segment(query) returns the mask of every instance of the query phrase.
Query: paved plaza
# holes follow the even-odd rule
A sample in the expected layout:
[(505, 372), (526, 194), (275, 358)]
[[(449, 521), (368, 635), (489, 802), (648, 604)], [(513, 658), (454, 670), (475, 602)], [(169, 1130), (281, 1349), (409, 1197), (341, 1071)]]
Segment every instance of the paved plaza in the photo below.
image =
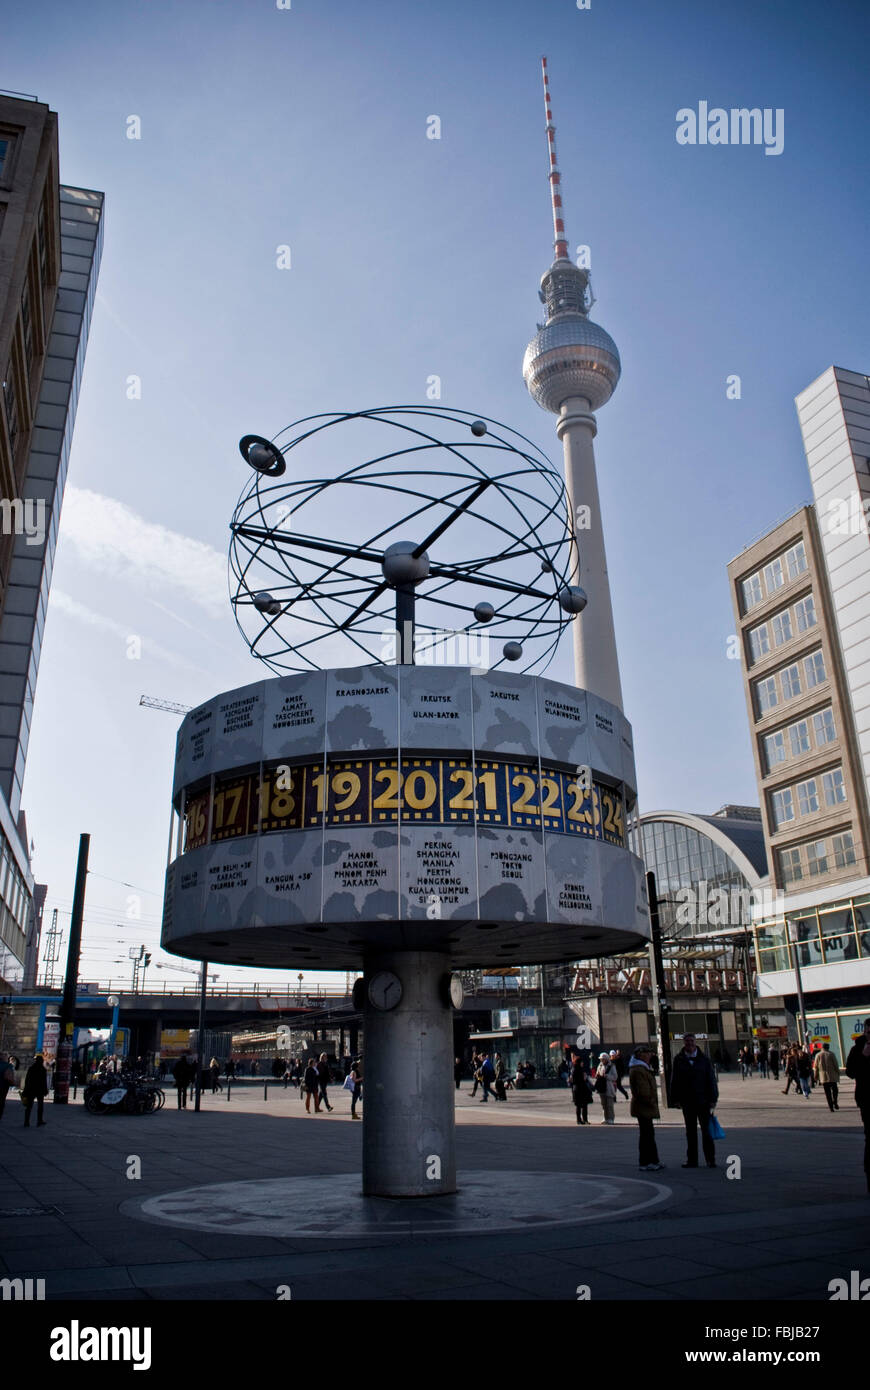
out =
[(600, 1108), (590, 1109), (591, 1125), (578, 1128), (566, 1089), (510, 1093), (507, 1104), (481, 1104), (465, 1082), (457, 1098), (457, 1157), (461, 1188), (456, 1197), (406, 1200), (360, 1199), (361, 1125), (350, 1120), (348, 1093), (335, 1088), (332, 1114), (307, 1115), (295, 1089), (261, 1085), (203, 1097), (203, 1112), (178, 1111), (171, 1091), (164, 1110), (149, 1117), (91, 1116), (79, 1103), (46, 1107), (47, 1127), (24, 1130), (19, 1103), (10, 1098), (0, 1128), (0, 1274), (43, 1279), (47, 1300), (275, 1300), (280, 1286), (295, 1300), (575, 1300), (584, 1285), (592, 1299), (827, 1301), (829, 1282), (857, 1270), (870, 1277), (870, 1203), (862, 1170), (863, 1137), (849, 1082), (841, 1088), (841, 1110), (831, 1115), (820, 1090), (809, 1099), (782, 1096), (781, 1082), (723, 1076), (718, 1114), (728, 1137), (717, 1146), (718, 1169), (683, 1171), (684, 1135), (678, 1112), (670, 1112), (657, 1131), (662, 1173), (638, 1172), (636, 1126), (620, 1098), (615, 1127), (600, 1124)]

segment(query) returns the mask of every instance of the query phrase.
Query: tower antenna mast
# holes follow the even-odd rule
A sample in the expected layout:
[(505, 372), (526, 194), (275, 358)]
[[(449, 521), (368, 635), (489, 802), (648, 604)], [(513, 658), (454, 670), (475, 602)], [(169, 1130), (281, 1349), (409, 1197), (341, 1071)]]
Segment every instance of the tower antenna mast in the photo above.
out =
[(552, 117), (552, 108), (549, 84), (547, 57), (541, 59), (545, 106), (546, 125), (549, 153), (549, 173), (554, 231), (554, 248), (556, 260), (569, 259), (567, 237), (566, 239), (561, 188), (561, 175), (558, 167), (555, 143), (555, 127)]

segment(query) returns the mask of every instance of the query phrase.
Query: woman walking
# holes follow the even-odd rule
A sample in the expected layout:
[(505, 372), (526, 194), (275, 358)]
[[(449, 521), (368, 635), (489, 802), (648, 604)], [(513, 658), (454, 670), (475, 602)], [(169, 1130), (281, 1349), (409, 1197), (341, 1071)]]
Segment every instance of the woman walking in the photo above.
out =
[(362, 1117), (357, 1115), (356, 1110), (357, 1105), (361, 1100), (363, 1074), (362, 1061), (362, 1057), (357, 1057), (353, 1063), (349, 1075), (354, 1084), (351, 1099), (351, 1118), (355, 1120)]
[(656, 1079), (649, 1065), (651, 1051), (648, 1045), (639, 1044), (629, 1064), (629, 1081), (631, 1093), (630, 1113), (637, 1119), (639, 1132), (639, 1167), (641, 1171), (661, 1171), (664, 1166), (659, 1160), (654, 1133), (654, 1121), (660, 1117)]
[(601, 1052), (599, 1060), (599, 1064), (596, 1070), (596, 1076), (594, 1089), (599, 1094), (605, 1118), (600, 1123), (611, 1125), (615, 1124), (614, 1109), (618, 1076), (615, 1065), (611, 1061), (609, 1053)]
[(209, 1063), (209, 1070), (212, 1093), (218, 1092), (222, 1092), (222, 1087), (220, 1081), (220, 1064), (214, 1056)]
[(572, 1063), (570, 1075), (570, 1086), (578, 1124), (589, 1124), (588, 1113), (588, 1105), (595, 1097), (589, 1083), (587, 1069), (583, 1062), (579, 1051), (575, 1050), (572, 1053)]
[(319, 1089), (320, 1085), (317, 1066), (312, 1056), (308, 1061), (304, 1075), (303, 1084), (305, 1095), (305, 1109), (310, 1114), (312, 1098), (314, 1101), (315, 1114), (320, 1112)]

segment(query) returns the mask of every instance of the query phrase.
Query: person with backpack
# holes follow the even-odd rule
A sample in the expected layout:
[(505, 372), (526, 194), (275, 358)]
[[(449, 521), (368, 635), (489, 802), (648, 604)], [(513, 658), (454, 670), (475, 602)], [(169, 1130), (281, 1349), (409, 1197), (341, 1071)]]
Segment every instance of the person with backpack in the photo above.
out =
[(487, 1053), (485, 1052), (481, 1054), (478, 1076), (483, 1089), (483, 1097), (479, 1103), (487, 1103), (490, 1095), (497, 1100), (491, 1088), (495, 1080), (495, 1068)]
[(799, 1084), (804, 1096), (809, 1099), (811, 1095), (811, 1083), (813, 1072), (813, 1061), (806, 1048), (802, 1048), (797, 1056), (797, 1073)]

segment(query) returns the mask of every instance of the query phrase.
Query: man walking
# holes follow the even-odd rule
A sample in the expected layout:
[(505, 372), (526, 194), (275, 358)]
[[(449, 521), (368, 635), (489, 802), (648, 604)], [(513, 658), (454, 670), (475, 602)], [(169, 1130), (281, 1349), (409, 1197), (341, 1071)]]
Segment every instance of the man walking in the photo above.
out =
[(770, 1049), (769, 1056), (769, 1063), (771, 1075), (775, 1081), (778, 1081), (780, 1065), (780, 1052), (775, 1046)]
[(630, 1098), (622, 1083), (626, 1073), (626, 1067), (620, 1050), (612, 1049), (609, 1055), (611, 1064), (615, 1067), (617, 1077), (616, 1082), (616, 1088), (627, 1101)]
[(331, 1081), (331, 1073), (326, 1053), (320, 1055), (317, 1065), (317, 1070), (319, 1085), (319, 1099), (321, 1103), (327, 1110), (331, 1112), (333, 1107), (329, 1104), (328, 1097), (328, 1086)]
[(25, 1107), (24, 1126), (30, 1128), (30, 1118), (35, 1101), (37, 1106), (37, 1127), (45, 1125), (43, 1115), (44, 1103), (48, 1090), (47, 1076), (44, 1061), (42, 1054), (37, 1054), (26, 1074), (22, 1092)]
[(495, 1079), (495, 1069), (491, 1060), (485, 1051), (481, 1056), (479, 1072), (480, 1079), (483, 1089), (483, 1095), (482, 1100), (478, 1103), (486, 1103), (491, 1094), (496, 1101), (499, 1098), (490, 1090)]
[(674, 1059), (671, 1084), (671, 1102), (682, 1108), (687, 1138), (687, 1161), (681, 1166), (688, 1168), (698, 1168), (697, 1126), (701, 1129), (703, 1151), (708, 1168), (716, 1168), (714, 1143), (710, 1134), (710, 1114), (718, 1100), (718, 1086), (710, 1060), (698, 1049), (695, 1034), (685, 1034), (683, 1048)]
[(863, 1037), (856, 1041), (848, 1056), (845, 1069), (848, 1076), (855, 1080), (855, 1101), (859, 1108), (863, 1124), (865, 1138), (864, 1165), (868, 1194), (870, 1194), (870, 1018), (865, 1019)]
[(839, 1109), (838, 1100), (838, 1085), (840, 1070), (835, 1057), (830, 1050), (830, 1045), (825, 1043), (816, 1054), (814, 1061), (814, 1074), (816, 1082), (822, 1084), (828, 1105), (831, 1112)]
[(173, 1070), (173, 1077), (177, 1093), (177, 1109), (187, 1108), (187, 1091), (195, 1072), (195, 1066), (188, 1061), (186, 1054), (178, 1059)]

